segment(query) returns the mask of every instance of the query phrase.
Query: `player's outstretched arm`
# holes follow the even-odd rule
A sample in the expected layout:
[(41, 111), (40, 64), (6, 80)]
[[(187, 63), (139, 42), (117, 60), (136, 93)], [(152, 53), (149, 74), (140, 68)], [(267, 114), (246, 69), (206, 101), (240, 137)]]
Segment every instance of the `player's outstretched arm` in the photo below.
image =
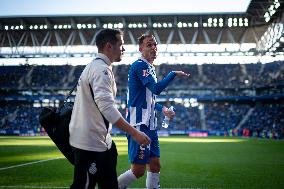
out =
[(176, 76), (183, 76), (188, 77), (191, 75), (188, 73), (186, 73), (182, 71), (172, 71), (175, 72)]

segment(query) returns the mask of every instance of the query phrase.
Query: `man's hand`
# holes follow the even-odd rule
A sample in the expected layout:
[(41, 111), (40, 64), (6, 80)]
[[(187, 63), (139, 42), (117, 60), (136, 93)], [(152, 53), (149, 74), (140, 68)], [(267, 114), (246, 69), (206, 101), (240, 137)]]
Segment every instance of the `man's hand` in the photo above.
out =
[(172, 71), (175, 72), (176, 76), (184, 76), (189, 77), (190, 74), (188, 74), (182, 71)]
[(137, 143), (142, 146), (146, 146), (151, 143), (151, 140), (145, 133), (135, 129), (136, 131), (132, 136)]
[(163, 114), (171, 120), (174, 118), (175, 114), (175, 112), (170, 110), (166, 107), (164, 106), (162, 110)]
[(116, 127), (124, 131), (133, 137), (136, 142), (140, 145), (142, 146), (146, 146), (151, 143), (151, 141), (150, 139), (145, 133), (138, 130), (134, 127), (129, 124), (123, 117), (120, 117), (116, 123), (115, 124)]

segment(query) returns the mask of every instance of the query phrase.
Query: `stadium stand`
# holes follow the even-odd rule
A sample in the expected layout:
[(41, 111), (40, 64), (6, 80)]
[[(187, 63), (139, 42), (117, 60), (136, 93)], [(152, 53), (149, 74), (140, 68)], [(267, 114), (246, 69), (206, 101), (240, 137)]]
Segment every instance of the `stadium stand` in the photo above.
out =
[[(160, 99), (161, 103), (174, 105), (178, 116), (174, 119), (169, 128), (173, 133), (186, 134), (191, 131), (206, 131), (210, 134), (215, 135), (228, 135), (249, 136), (271, 138), (283, 138), (284, 128), (284, 62), (273, 62), (265, 64), (206, 64), (200, 65), (178, 64), (173, 65), (163, 64), (156, 66), (157, 72), (160, 78), (167, 74), (170, 70), (184, 70), (192, 75), (188, 80), (174, 80), (167, 90), (161, 95)], [(0, 111), (1, 118), (0, 123), (0, 134), (25, 135), (35, 135), (42, 134), (42, 130), (38, 122), (38, 115), (42, 106), (49, 105), (58, 105), (63, 99), (65, 94), (77, 81), (84, 66), (57, 65), (57, 66), (22, 65), (20, 66), (0, 66), (1, 95), (0, 102), (1, 106)], [(113, 69), (116, 77), (118, 89), (118, 103), (119, 109), (125, 116), (127, 81), (127, 75), (130, 65), (116, 65)], [(190, 103), (185, 103), (191, 98), (197, 98), (197, 105)], [(161, 125), (163, 116), (159, 116), (158, 124)], [(180, 98), (180, 101), (173, 100), (173, 98)], [(165, 129), (161, 128), (160, 132), (165, 132)], [(45, 99), (51, 100), (46, 104)], [(114, 133), (119, 132), (115, 128)]]
[[(170, 70), (182, 70), (190, 74), (189, 79), (176, 78), (166, 90), (157, 98), (161, 104), (174, 105), (178, 116), (172, 121), (168, 129), (160, 128), (160, 134), (188, 134), (192, 132), (205, 132), (210, 135), (249, 136), (265, 138), (284, 138), (284, 51), (284, 1), (251, 0), (245, 12), (235, 13), (190, 14), (116, 15), (76, 15), (5, 17), (0, 17), (0, 62), (5, 65), (0, 66), (0, 134), (7, 135), (38, 135), (44, 133), (38, 122), (38, 114), (43, 106), (59, 106), (68, 92), (76, 83), (85, 65), (77, 65), (78, 58), (93, 58), (97, 52), (95, 48), (95, 38), (96, 32), (103, 28), (121, 28), (125, 33), (124, 37), (125, 49), (124, 56), (128, 58), (137, 57), (137, 37), (146, 32), (154, 34), (159, 44), (159, 55), (163, 60), (155, 67), (159, 79), (163, 78)], [(113, 66), (118, 92), (116, 101), (120, 111), (125, 116), (127, 84), (127, 76), (130, 65), (121, 64)], [(41, 64), (35, 61), (51, 58), (53, 62)], [(163, 116), (159, 116), (157, 124), (161, 125)], [(57, 65), (57, 59), (61, 60), (66, 65)], [(68, 63), (74, 57), (76, 64)], [(192, 61), (199, 58), (199, 64)], [(113, 133), (120, 134), (115, 128)], [(267, 57), (276, 59), (267, 61)], [(15, 61), (19, 61), (18, 65), (14, 66)], [(13, 64), (8, 66), (5, 61)], [(238, 59), (242, 56), (246, 59)], [(203, 62), (204, 58), (208, 61)]]

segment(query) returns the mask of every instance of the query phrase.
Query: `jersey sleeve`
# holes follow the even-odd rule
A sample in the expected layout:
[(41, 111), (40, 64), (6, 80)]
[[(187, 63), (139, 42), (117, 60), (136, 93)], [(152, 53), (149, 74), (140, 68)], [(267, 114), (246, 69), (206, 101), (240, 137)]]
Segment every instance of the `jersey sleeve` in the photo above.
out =
[(94, 95), (94, 99), (98, 107), (101, 112), (110, 123), (114, 124), (121, 116), (121, 115), (117, 108), (116, 109), (115, 100), (112, 91), (111, 83), (112, 81), (111, 72), (107, 69), (103, 70), (96, 70), (96, 74), (93, 75), (93, 81), (92, 79), (91, 84), (93, 91)]
[(177, 75), (173, 72), (170, 72), (167, 76), (160, 81), (156, 83), (155, 81), (153, 82), (151, 82), (147, 83), (146, 87), (150, 89), (154, 94), (159, 95), (170, 83), (175, 77)]
[(162, 112), (163, 107), (164, 106), (156, 102), (155, 105), (155, 110), (160, 111), (158, 112)]

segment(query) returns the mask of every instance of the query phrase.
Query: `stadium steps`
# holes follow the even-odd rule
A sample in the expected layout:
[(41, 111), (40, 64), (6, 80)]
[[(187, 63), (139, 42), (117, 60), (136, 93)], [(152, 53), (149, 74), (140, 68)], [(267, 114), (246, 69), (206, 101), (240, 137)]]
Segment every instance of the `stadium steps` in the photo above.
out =
[(252, 78), (247, 72), (246, 66), (244, 64), (240, 64), (240, 66), (241, 72), (243, 76), (242, 75), (242, 80), (246, 79), (247, 78), (250, 80), (248, 81), (252, 81)]
[(202, 79), (200, 80), (199, 81), (198, 85), (201, 86), (205, 85), (204, 84), (204, 81), (208, 80), (207, 79), (206, 75), (203, 73), (203, 69), (202, 65), (197, 65), (197, 67), (198, 75), (201, 77), (198, 77)]
[(21, 89), (25, 87), (25, 86), (29, 86), (31, 85), (32, 75), (34, 68), (32, 65), (31, 68), (28, 72), (27, 74), (22, 76), (18, 83), (19, 83), (19, 88)]
[(198, 108), (200, 117), (201, 130), (207, 130), (206, 121), (205, 108)]
[(76, 68), (75, 66), (71, 66), (71, 68), (68, 74), (67, 76), (66, 74), (65, 78), (64, 76), (61, 82), (63, 83), (63, 86), (64, 88), (68, 88), (69, 84), (73, 82), (75, 78), (74, 74), (76, 69)]
[(254, 110), (254, 108), (250, 108), (246, 114), (240, 122), (235, 129), (237, 129), (237, 130), (241, 128), (243, 124), (245, 124), (248, 119), (253, 112)]

